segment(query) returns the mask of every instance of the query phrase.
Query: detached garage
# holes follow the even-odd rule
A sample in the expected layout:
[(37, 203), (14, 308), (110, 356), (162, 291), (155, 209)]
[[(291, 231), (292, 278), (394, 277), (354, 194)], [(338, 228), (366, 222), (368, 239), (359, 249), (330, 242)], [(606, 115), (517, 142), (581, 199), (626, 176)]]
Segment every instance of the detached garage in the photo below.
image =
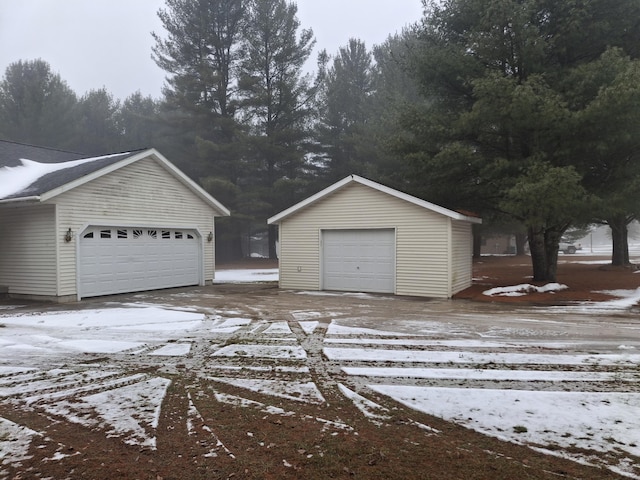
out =
[(355, 175), (344, 179), (269, 219), (267, 223), (279, 225), (280, 287), (285, 289), (363, 292), (448, 298), (472, 284), (472, 225), (481, 223), (481, 219), (452, 211)]
[(214, 277), (214, 217), (229, 215), (229, 211), (154, 149), (85, 158), (78, 154), (0, 141), (0, 286), (12, 296), (65, 301), (104, 295), (210, 283)]

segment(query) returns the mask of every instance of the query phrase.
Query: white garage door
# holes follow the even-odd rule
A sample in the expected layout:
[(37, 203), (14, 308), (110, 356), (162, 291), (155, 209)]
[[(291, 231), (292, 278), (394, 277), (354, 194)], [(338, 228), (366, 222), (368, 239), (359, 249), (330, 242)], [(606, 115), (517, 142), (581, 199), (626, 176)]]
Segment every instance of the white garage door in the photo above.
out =
[(79, 257), (79, 287), (80, 297), (86, 297), (200, 284), (202, 265), (200, 239), (193, 230), (113, 227), (90, 227), (82, 233), (80, 240)]
[(323, 230), (322, 235), (322, 264), (323, 290), (349, 291), (383, 293), (395, 293), (395, 230), (391, 229), (366, 230)]

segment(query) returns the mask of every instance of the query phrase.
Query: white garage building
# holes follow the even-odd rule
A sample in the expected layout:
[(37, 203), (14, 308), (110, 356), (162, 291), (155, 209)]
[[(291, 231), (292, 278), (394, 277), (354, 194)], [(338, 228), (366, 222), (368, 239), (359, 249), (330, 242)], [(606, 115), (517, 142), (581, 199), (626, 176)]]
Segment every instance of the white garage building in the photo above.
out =
[(67, 152), (0, 141), (0, 287), (11, 296), (66, 301), (95, 296), (191, 285), (204, 285), (214, 278), (214, 217), (229, 215), (229, 211), (154, 149), (87, 158)]
[(267, 223), (279, 225), (279, 247), (280, 287), (285, 289), (306, 290), (329, 290), (449, 298), (472, 284), (472, 225), (481, 223), (481, 219), (449, 210), (358, 176), (352, 175), (344, 179), (269, 219)]

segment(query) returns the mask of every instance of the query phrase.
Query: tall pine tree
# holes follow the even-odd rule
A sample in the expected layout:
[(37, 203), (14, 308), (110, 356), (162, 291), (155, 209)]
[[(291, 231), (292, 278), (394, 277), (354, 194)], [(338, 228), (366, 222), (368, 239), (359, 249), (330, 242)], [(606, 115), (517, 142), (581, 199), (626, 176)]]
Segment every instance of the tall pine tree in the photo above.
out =
[[(254, 210), (253, 214), (265, 218), (288, 206), (299, 199), (305, 164), (305, 150), (303, 146), (308, 139), (314, 92), (311, 83), (310, 75), (303, 74), (303, 67), (310, 55), (314, 44), (312, 30), (300, 30), (300, 23), (297, 17), (297, 6), (284, 0), (250, 0), (248, 20), (244, 34), (243, 53), (239, 83), (243, 121), (249, 126), (251, 134), (251, 147), (250, 156), (254, 163), (253, 178), (247, 180), (252, 185), (253, 205), (262, 206)], [(276, 226), (269, 226), (269, 258), (276, 258)]]

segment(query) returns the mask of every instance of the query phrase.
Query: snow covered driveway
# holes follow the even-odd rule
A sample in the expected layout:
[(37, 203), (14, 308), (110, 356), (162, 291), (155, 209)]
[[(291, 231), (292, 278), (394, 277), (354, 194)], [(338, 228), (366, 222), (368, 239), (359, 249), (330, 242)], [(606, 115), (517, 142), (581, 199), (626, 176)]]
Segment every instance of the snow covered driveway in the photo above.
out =
[[(99, 299), (72, 305), (0, 305), (0, 480), (20, 470), (20, 464), (33, 455), (32, 442), (38, 441), (52, 463), (74, 454), (42, 426), (28, 424), (18, 412), (38, 412), (57, 422), (66, 422), (81, 431), (100, 431), (127, 444), (147, 449), (157, 449), (158, 423), (175, 378), (188, 378), (184, 428), (195, 434), (196, 425), (206, 424), (208, 455), (232, 458), (239, 453), (199, 412), (194, 398), (211, 395), (218, 402), (319, 423), (329, 430), (350, 431), (354, 428), (339, 418), (313, 417), (279, 405), (324, 405), (328, 398), (346, 397), (374, 424), (386, 422), (395, 401), (418, 411), (455, 422), (488, 435), (587, 464), (603, 466), (630, 478), (640, 478), (640, 322), (632, 307), (597, 309), (592, 304), (558, 308), (537, 308), (353, 294), (327, 294), (280, 291), (268, 284), (228, 284)], [(428, 425), (420, 426), (432, 435), (440, 434)]]

